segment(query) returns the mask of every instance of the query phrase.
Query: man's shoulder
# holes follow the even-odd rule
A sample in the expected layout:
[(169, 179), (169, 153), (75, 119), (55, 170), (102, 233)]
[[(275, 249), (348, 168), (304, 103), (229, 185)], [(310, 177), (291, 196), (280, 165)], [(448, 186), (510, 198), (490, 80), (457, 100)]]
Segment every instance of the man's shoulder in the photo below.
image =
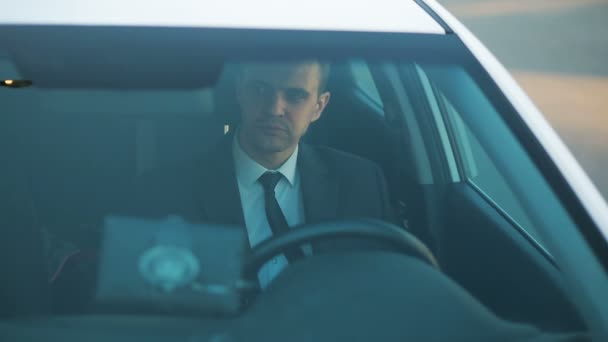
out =
[(133, 188), (132, 205), (127, 209), (138, 215), (144, 216), (159, 217), (169, 213), (176, 214), (186, 217), (195, 217), (197, 204), (194, 198), (199, 194), (204, 192), (203, 190), (216, 183), (208, 178), (216, 177), (220, 172), (216, 170), (221, 167), (222, 161), (216, 158), (221, 158), (221, 152), (211, 145), (208, 150), (197, 156), (160, 165), (145, 171), (136, 177)]
[(143, 173), (139, 178), (144, 179), (172, 178), (172, 181), (179, 181), (179, 179), (188, 180), (190, 176), (199, 175), (226, 163), (227, 158), (232, 158), (230, 145), (225, 139), (207, 148), (203, 153), (185, 159), (173, 161), (169, 163), (157, 166)]
[[(394, 214), (389, 199), (388, 189), (382, 168), (376, 163), (362, 157), (328, 147), (320, 146), (308, 146), (303, 150), (308, 150), (306, 154), (317, 157), (311, 157), (304, 169), (303, 174), (307, 172), (315, 174), (321, 179), (330, 179), (328, 184), (336, 184), (341, 194), (340, 199), (341, 217), (371, 217), (394, 222)], [(315, 161), (322, 165), (315, 167)], [(319, 170), (323, 168), (326, 172)], [(326, 178), (320, 175), (328, 176)]]
[(327, 165), (340, 169), (347, 168), (352, 169), (355, 171), (361, 169), (371, 169), (369, 168), (377, 169), (379, 168), (378, 164), (370, 160), (350, 153), (325, 146), (311, 145), (304, 145), (304, 149), (308, 150), (314, 155)]

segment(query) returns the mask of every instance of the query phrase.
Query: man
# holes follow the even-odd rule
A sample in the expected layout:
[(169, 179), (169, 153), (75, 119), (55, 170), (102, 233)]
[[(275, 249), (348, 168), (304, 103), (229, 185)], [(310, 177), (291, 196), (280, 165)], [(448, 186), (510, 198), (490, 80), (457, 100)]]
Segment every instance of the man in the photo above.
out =
[[(328, 67), (314, 60), (285, 63), (265, 64), (249, 64), (242, 66), (237, 82), (236, 94), (241, 110), (241, 120), (236, 132), (225, 139), (211, 153), (194, 163), (154, 173), (143, 182), (145, 193), (139, 200), (148, 212), (160, 216), (170, 214), (183, 216), (191, 221), (232, 224), (246, 227), (250, 245), (254, 246), (276, 234), (303, 224), (335, 219), (364, 217), (393, 220), (383, 174), (378, 166), (369, 161), (328, 148), (309, 146), (300, 142), (311, 124), (319, 119), (332, 96), (325, 89)], [(274, 259), (262, 269), (259, 275), (261, 286), (266, 286), (285, 266), (306, 254), (315, 253), (328, 249), (321, 244), (292, 250)]]

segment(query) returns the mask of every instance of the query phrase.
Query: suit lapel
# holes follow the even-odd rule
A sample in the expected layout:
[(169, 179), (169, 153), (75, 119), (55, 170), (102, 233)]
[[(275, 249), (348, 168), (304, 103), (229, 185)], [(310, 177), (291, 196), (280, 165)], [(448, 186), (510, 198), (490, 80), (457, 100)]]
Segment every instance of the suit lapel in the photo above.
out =
[[(201, 210), (205, 219), (210, 222), (238, 225), (244, 227), (245, 225), (232, 154), (232, 135), (229, 135), (210, 153), (200, 161), (198, 170), (202, 170), (201, 175), (196, 178), (201, 180), (195, 190), (195, 195), (202, 206)], [(337, 215), (339, 189), (335, 175), (331, 173), (326, 164), (313, 147), (301, 143), (298, 159), (298, 166), (302, 183), (302, 192), (306, 224), (335, 219)]]
[(202, 166), (198, 169), (205, 170), (199, 177), (201, 183), (196, 190), (196, 195), (202, 205), (202, 210), (206, 219), (210, 222), (239, 225), (244, 227), (245, 223), (241, 203), (236, 177), (231, 147), (232, 141), (232, 134), (224, 138), (222, 142), (205, 158), (201, 160)]
[(330, 171), (325, 163), (313, 147), (301, 144), (298, 159), (298, 167), (300, 171), (306, 223), (313, 223), (326, 220), (331, 220), (336, 218), (338, 199), (338, 184), (334, 176)]

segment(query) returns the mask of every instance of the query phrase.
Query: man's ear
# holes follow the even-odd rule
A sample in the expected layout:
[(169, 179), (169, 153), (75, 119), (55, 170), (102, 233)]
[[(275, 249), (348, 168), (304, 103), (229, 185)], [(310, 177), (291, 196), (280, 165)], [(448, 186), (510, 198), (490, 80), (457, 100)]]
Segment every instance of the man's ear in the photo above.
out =
[(315, 112), (311, 121), (312, 122), (316, 121), (320, 118), (323, 111), (325, 109), (329, 102), (331, 96), (331, 92), (324, 92), (318, 96)]

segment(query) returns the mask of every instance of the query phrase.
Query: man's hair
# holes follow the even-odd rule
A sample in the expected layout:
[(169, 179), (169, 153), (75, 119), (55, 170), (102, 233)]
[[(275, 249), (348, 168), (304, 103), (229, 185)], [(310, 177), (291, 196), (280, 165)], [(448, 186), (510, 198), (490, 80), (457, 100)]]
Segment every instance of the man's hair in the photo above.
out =
[[(320, 94), (326, 91), (327, 86), (329, 78), (331, 68), (330, 63), (324, 62), (320, 60), (314, 59), (309, 60), (301, 60), (302, 63), (306, 62), (310, 62), (319, 66), (319, 88), (318, 90)], [(247, 64), (248, 63), (242, 63), (238, 65), (238, 70), (237, 74), (240, 75), (243, 71)], [(296, 63), (300, 61), (292, 61)]]

